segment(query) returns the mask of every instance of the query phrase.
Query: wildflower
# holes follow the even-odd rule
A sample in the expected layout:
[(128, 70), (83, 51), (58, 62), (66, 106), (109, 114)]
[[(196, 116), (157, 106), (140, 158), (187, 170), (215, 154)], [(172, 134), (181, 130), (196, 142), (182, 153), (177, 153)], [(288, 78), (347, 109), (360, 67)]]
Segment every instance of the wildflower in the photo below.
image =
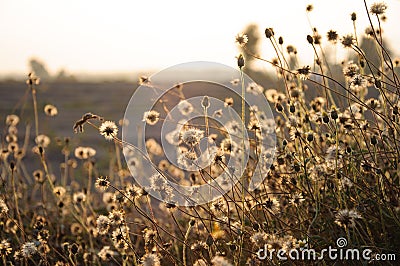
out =
[(380, 107), (380, 105), (379, 101), (373, 98), (371, 98), (367, 100), (366, 103), (367, 106), (372, 109), (375, 109)]
[(76, 192), (78, 193), (74, 193), (73, 196), (73, 201), (76, 203), (81, 203), (86, 201), (86, 194), (83, 192)]
[(228, 97), (230, 98), (225, 98), (224, 103), (224, 107), (233, 106), (234, 100), (233, 102), (233, 98)]
[(111, 250), (110, 246), (104, 246), (97, 255), (99, 256), (101, 260), (105, 261), (109, 261), (113, 256), (117, 255), (117, 253), (115, 251)]
[(343, 70), (344, 76), (348, 78), (351, 78), (355, 76), (359, 72), (359, 68), (357, 64), (355, 64), (351, 61), (349, 61), (347, 65)]
[(301, 77), (299, 78), (305, 80), (309, 78), (310, 74), (310, 67), (308, 66), (306, 66), (297, 70), (297, 74)]
[(306, 11), (309, 12), (311, 12), (313, 9), (314, 8), (312, 4), (308, 4), (306, 7)]
[(230, 154), (236, 150), (237, 144), (234, 142), (229, 138), (225, 138), (221, 143), (221, 150), (226, 153), (229, 154)]
[(240, 33), (241, 34), (237, 34), (235, 38), (236, 43), (238, 43), (238, 45), (242, 47), (246, 45), (248, 41), (248, 36), (246, 34)]
[(233, 266), (225, 257), (219, 256), (214, 256), (211, 261), (213, 266)]
[(305, 200), (302, 194), (301, 193), (297, 193), (293, 195), (289, 202), (294, 205), (296, 206), (300, 205), (304, 200), (305, 202)]
[(65, 188), (61, 186), (58, 186), (53, 189), (53, 193), (59, 198), (63, 198), (66, 193), (66, 189)]
[(335, 223), (342, 227), (354, 227), (356, 219), (360, 219), (363, 217), (355, 210), (351, 210), (346, 209), (342, 210), (339, 210), (336, 214), (335, 219)]
[(34, 242), (28, 242), (24, 243), (21, 249), (22, 256), (26, 258), (27, 258), (33, 255), (37, 252), (37, 248)]
[(9, 143), (7, 149), (8, 149), (10, 153), (14, 153), (14, 155), (17, 151), (18, 153), (19, 147), (18, 143)]
[(28, 74), (28, 79), (26, 80), (26, 84), (31, 85), (39, 85), (40, 83), (40, 78), (36, 76), (34, 72), (32, 72)]
[(44, 181), (44, 175), (42, 171), (40, 170), (36, 170), (33, 172), (33, 176), (36, 181), (36, 182), (41, 183), (45, 182)]
[(146, 244), (147, 244), (153, 241), (156, 235), (156, 231), (153, 230), (148, 228), (146, 228), (143, 230), (144, 236), (143, 234), (143, 238)]
[(350, 84), (350, 89), (354, 92), (359, 92), (367, 87), (367, 81), (362, 75), (358, 74), (357, 74), (351, 79)]
[(318, 45), (321, 44), (321, 40), (322, 36), (320, 35), (316, 32), (315, 32), (313, 36), (314, 44)]
[(44, 148), (48, 147), (48, 146), (50, 143), (50, 138), (48, 136), (41, 134), (42, 135), (38, 135), (35, 139), (36, 144)]
[(49, 116), (56, 116), (58, 113), (58, 111), (56, 107), (52, 105), (49, 104), (45, 106), (44, 109), (45, 114)]
[(128, 197), (132, 199), (136, 199), (142, 196), (143, 194), (143, 192), (141, 188), (135, 185), (128, 185), (125, 190)]
[(141, 121), (145, 121), (147, 124), (151, 125), (155, 125), (159, 120), (159, 112), (155, 111), (156, 110), (152, 110), (144, 113), (143, 120)]
[(278, 91), (274, 89), (269, 89), (265, 91), (265, 95), (268, 101), (275, 103), (283, 101), (286, 97), (284, 94), (276, 92)]
[(157, 254), (150, 253), (146, 253), (141, 259), (142, 265), (145, 266), (160, 266), (160, 259)]
[(103, 215), (100, 215), (97, 219), (96, 221), (97, 225), (97, 230), (100, 235), (104, 235), (107, 234), (108, 230), (109, 230), (111, 221), (110, 220), (107, 216)]
[(111, 224), (116, 225), (120, 225), (124, 222), (125, 218), (125, 213), (122, 209), (120, 210), (114, 210), (111, 212), (110, 212), (108, 217)]
[(196, 128), (194, 128), (193, 127), (186, 130), (182, 133), (181, 134), (181, 138), (183, 142), (191, 146), (198, 144), (203, 137), (204, 135), (204, 131)]
[(160, 191), (164, 189), (167, 184), (167, 179), (160, 174), (158, 173), (155, 174), (150, 177), (151, 190), (152, 189), (156, 191)]
[(255, 232), (250, 238), (251, 242), (252, 242), (258, 247), (262, 247), (267, 242), (268, 236), (266, 233), (262, 232)]
[(107, 179), (109, 178), (106, 175), (105, 177), (101, 176), (97, 178), (95, 183), (95, 187), (103, 190), (104, 191), (109, 187), (110, 183)]
[(165, 135), (165, 138), (169, 144), (173, 145), (177, 145), (176, 146), (180, 144), (180, 137), (179, 130), (174, 130), (170, 132)]
[(163, 151), (162, 147), (160, 145), (155, 139), (151, 138), (152, 139), (148, 139), (145, 144), (146, 146), (147, 151), (151, 154), (159, 156), (160, 155), (162, 155)]
[(118, 130), (118, 129), (115, 123), (111, 121), (106, 121), (102, 123), (99, 129), (100, 134), (104, 136), (107, 140), (111, 140), (117, 136)]
[(215, 212), (216, 213), (226, 213), (227, 209), (227, 204), (226, 206), (225, 201), (221, 200), (218, 200), (214, 201), (211, 205), (210, 210)]
[(240, 83), (240, 79), (234, 79), (230, 81), (231, 84), (235, 86), (239, 84)]
[(70, 229), (70, 230), (73, 235), (80, 235), (83, 231), (83, 230), (82, 226), (78, 223), (72, 223)]
[(2, 199), (0, 199), (0, 216), (8, 213), (9, 209), (6, 204), (4, 200)]
[(259, 130), (261, 129), (261, 125), (259, 121), (256, 117), (252, 116), (250, 119), (250, 120), (248, 124), (248, 129), (251, 130)]
[(114, 246), (118, 249), (126, 250), (129, 246), (128, 244), (129, 236), (129, 228), (126, 226), (122, 226), (120, 227), (119, 227), (112, 232), (112, 240), (114, 244)]
[(354, 38), (352, 34), (347, 34), (349, 35), (346, 35), (342, 37), (342, 41), (341, 42), (344, 47), (351, 48), (351, 46), (352, 46), (354, 42)]
[(382, 2), (378, 3), (376, 3), (372, 4), (370, 9), (370, 13), (377, 15), (379, 15), (384, 14), (387, 8), (387, 7), (386, 3)]
[(233, 135), (237, 135), (241, 133), (241, 126), (237, 121), (233, 120), (228, 122), (224, 125), (228, 134)]
[(0, 256), (6, 256), (10, 254), (11, 254), (12, 250), (12, 248), (10, 244), (7, 240), (2, 240), (0, 244)]
[(337, 32), (333, 30), (329, 30), (327, 33), (328, 42), (329, 41), (333, 43), (336, 43), (338, 38), (338, 36)]
[(276, 213), (280, 211), (280, 204), (278, 200), (274, 198), (270, 199), (269, 197), (263, 204), (264, 207), (270, 211), (275, 214)]
[(12, 115), (7, 115), (6, 120), (6, 125), (11, 126), (16, 126), (18, 124), (20, 120), (18, 116), (17, 115), (11, 114)]
[(75, 157), (77, 157), (79, 159), (87, 159), (92, 157), (95, 156), (96, 152), (96, 150), (90, 147), (82, 147), (80, 146), (76, 148), (74, 152)]
[(178, 110), (180, 111), (182, 115), (188, 115), (193, 112), (194, 109), (192, 104), (186, 100), (181, 100), (177, 106)]
[(247, 86), (246, 91), (247, 92), (251, 93), (255, 95), (258, 95), (263, 93), (264, 89), (263, 87), (254, 82), (251, 83)]

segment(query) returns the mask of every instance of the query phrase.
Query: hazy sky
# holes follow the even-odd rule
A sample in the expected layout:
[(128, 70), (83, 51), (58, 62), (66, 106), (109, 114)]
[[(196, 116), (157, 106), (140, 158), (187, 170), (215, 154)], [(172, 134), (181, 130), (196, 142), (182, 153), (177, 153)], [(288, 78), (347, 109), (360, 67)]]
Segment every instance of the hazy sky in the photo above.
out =
[[(310, 14), (311, 22), (325, 38), (326, 30), (335, 29), (341, 35), (353, 32), (350, 14), (356, 10), (358, 17), (357, 24), (359, 33), (362, 34), (367, 24), (363, 0), (347, 0), (293, 1), (285, 0), (269, 1), (265, 0), (235, 1), (204, 0), (200, 1), (192, 1), (176, 0), (160, 1), (150, 0), (144, 1), (65, 0), (0, 0), (0, 73), (22, 73), (27, 71), (27, 59), (35, 57), (45, 61), (52, 74), (63, 67), (70, 72), (114, 72), (138, 70), (159, 69), (180, 63), (195, 60), (210, 60), (234, 66), (237, 48), (234, 42), (234, 36), (250, 23), (257, 23), (262, 31), (267, 27), (273, 27), (277, 36), (284, 36), (285, 45), (292, 44), (296, 46), (304, 64), (312, 64), (312, 51), (305, 38), (311, 31), (305, 11), (306, 4), (314, 4), (314, 10)], [(400, 0), (387, 0), (388, 7), (387, 14), (388, 20), (384, 24), (384, 33), (391, 42), (391, 47), (399, 56), (400, 36), (398, 28), (400, 9)], [(263, 48), (263, 56), (270, 59), (274, 56), (271, 49)], [(369, 6), (376, 1), (367, 1)], [(262, 46), (269, 47), (266, 41)]]

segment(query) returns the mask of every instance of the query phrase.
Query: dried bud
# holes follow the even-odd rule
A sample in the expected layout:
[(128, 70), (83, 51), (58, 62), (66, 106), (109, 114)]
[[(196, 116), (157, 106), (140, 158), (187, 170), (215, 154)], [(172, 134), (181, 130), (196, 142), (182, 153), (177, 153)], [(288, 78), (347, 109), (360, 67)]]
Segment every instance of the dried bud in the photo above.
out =
[(311, 35), (307, 35), (307, 41), (311, 44), (313, 44), (314, 41), (312, 36)]
[(274, 32), (272, 28), (266, 28), (265, 30), (265, 34), (267, 38), (271, 38), (274, 34)]
[(244, 67), (245, 63), (244, 58), (242, 54), (240, 54), (237, 59), (237, 63), (239, 68), (242, 69), (240, 68)]

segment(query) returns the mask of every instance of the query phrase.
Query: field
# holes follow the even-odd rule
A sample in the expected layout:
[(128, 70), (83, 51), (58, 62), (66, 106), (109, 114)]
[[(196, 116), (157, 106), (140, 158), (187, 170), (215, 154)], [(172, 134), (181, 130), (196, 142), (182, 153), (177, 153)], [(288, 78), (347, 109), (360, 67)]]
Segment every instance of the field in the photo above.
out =
[[(1, 166), (0, 187), (0, 255), (2, 265), (226, 265), (398, 265), (400, 245), (400, 97), (399, 60), (386, 48), (382, 33), (382, 22), (387, 7), (383, 2), (370, 6), (371, 31), (360, 34), (354, 25), (354, 33), (339, 37), (334, 29), (322, 35), (315, 29), (306, 39), (315, 52), (315, 64), (311, 66), (298, 65), (295, 47), (286, 44), (271, 27), (264, 29), (262, 38), (268, 39), (276, 52), (273, 58), (261, 57), (252, 44), (254, 33), (251, 28), (235, 37), (239, 52), (234, 69), (212, 63), (190, 63), (150, 77), (138, 77), (138, 82), (84, 82), (50, 79), (41, 81), (34, 73), (27, 73), (26, 81), (0, 81)], [(347, 49), (347, 57), (333, 63), (323, 51), (328, 45)], [(268, 73), (252, 67), (251, 62), (265, 63), (274, 70)], [(356, 15), (352, 14), (348, 20), (355, 25)], [(306, 10), (312, 12), (311, 4)]]

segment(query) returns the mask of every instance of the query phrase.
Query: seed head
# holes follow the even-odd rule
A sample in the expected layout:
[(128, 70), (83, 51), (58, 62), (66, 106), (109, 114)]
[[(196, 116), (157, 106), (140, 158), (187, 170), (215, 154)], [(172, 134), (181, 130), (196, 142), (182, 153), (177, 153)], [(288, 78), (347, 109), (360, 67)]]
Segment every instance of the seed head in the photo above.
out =
[(111, 121), (106, 121), (102, 123), (99, 129), (100, 134), (104, 136), (106, 138), (104, 139), (110, 140), (114, 139), (117, 135), (118, 131), (118, 129), (115, 123)]

